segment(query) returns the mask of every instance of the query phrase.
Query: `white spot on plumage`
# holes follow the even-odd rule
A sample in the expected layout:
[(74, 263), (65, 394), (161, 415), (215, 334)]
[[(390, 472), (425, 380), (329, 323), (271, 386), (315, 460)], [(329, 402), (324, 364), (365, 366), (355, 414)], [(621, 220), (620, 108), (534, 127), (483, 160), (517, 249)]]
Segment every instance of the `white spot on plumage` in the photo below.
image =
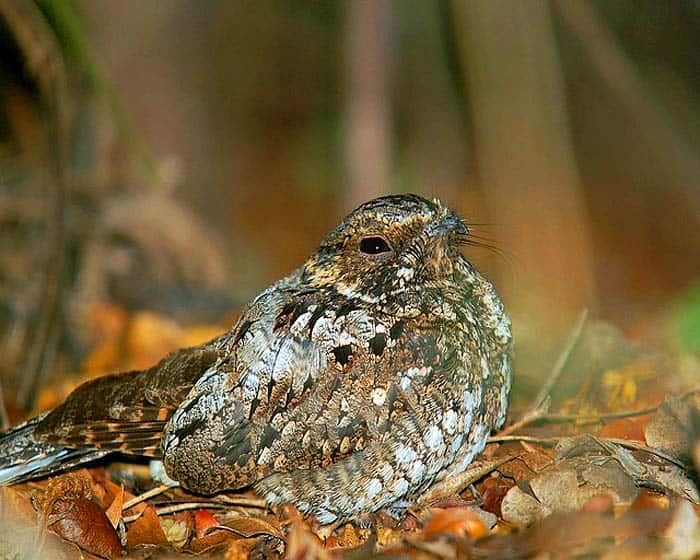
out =
[(439, 427), (435, 425), (431, 425), (426, 432), (423, 440), (426, 446), (432, 451), (438, 449), (443, 442), (443, 435), (442, 431)]
[(480, 361), (482, 378), (486, 379), (490, 374), (490, 370), (488, 362), (485, 356), (482, 355)]
[(366, 490), (366, 494), (367, 498), (371, 499), (378, 495), (382, 490), (383, 486), (381, 481), (377, 478), (373, 478), (367, 485)]
[(303, 330), (307, 327), (313, 311), (312, 307), (316, 306), (310, 306), (309, 311), (301, 314), (294, 322), (290, 327), (290, 331), (297, 336), (301, 334)]
[(357, 343), (357, 339), (351, 334), (347, 330), (343, 330), (339, 333), (338, 342), (338, 346), (343, 346), (355, 344)]
[(458, 434), (455, 438), (452, 443), (452, 453), (456, 454), (459, 449), (461, 448), (463, 440), (463, 436), (462, 434)]
[(265, 447), (259, 455), (257, 462), (260, 465), (265, 465), (269, 463), (272, 457), (271, 450), (269, 447)]
[(404, 478), (399, 478), (392, 483), (390, 490), (393, 494), (397, 496), (401, 496), (405, 494), (408, 490), (409, 486), (408, 481)]
[(463, 402), (464, 408), (467, 412), (472, 411), (476, 408), (478, 400), (476, 394), (468, 389), (466, 389), (463, 394)]
[(500, 344), (506, 344), (511, 338), (511, 330), (507, 320), (501, 320), (498, 324), (494, 330), (494, 335)]
[(281, 436), (284, 437), (289, 437), (292, 433), (293, 432), (296, 425), (297, 424), (293, 421), (289, 421), (284, 427), (281, 432)]
[(414, 449), (402, 443), (400, 443), (395, 452), (395, 460), (398, 466), (406, 465), (411, 463), (416, 459), (417, 455)]
[(443, 429), (449, 434), (454, 434), (456, 429), (457, 421), (457, 414), (453, 409), (449, 409), (443, 413), (442, 424)]
[(386, 389), (379, 387), (373, 390), (372, 395), (372, 402), (377, 406), (381, 406), (385, 403), (386, 399)]
[(421, 482), (425, 471), (425, 465), (420, 461), (416, 461), (412, 466), (409, 472), (409, 477), (412, 483), (417, 484)]
[(401, 279), (405, 280), (409, 280), (413, 277), (415, 272), (413, 268), (405, 267), (401, 267), (397, 272), (397, 276)]

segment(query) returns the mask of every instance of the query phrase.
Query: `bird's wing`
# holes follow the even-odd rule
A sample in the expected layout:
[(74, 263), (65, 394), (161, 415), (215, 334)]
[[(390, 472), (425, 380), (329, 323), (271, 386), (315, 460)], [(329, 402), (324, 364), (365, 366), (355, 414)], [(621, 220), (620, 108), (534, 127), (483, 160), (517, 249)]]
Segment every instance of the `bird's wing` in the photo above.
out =
[(158, 455), (160, 442), (165, 424), (179, 404), (199, 378), (218, 357), (219, 338), (204, 345), (180, 350), (171, 354), (150, 369), (100, 377), (85, 383), (75, 390), (64, 403), (49, 413), (37, 426), (33, 435), (43, 441), (71, 448), (94, 448), (104, 450), (117, 450), (131, 454)]
[[(246, 360), (242, 373), (227, 377), (236, 381), (231, 385), (224, 383), (220, 409), (226, 416), (225, 421), (217, 412), (203, 422), (200, 414), (192, 415), (190, 424), (182, 423), (181, 433), (188, 433), (200, 453), (204, 436), (214, 458), (209, 464), (222, 475), (216, 479), (219, 489), (250, 484), (272, 473), (329, 466), (375, 442), (392, 438), (399, 442), (403, 431), (407, 440), (425, 432), (450, 405), (445, 403), (448, 393), (442, 390), (442, 382), (451, 378), (452, 358), (441, 347), (439, 333), (429, 330), (393, 328), (368, 315), (356, 312), (339, 321), (337, 313), (315, 317), (313, 308), (296, 315), (304, 328), (288, 327), (274, 333), (262, 326), (253, 325), (248, 339), (237, 355), (240, 360), (248, 351), (256, 359)], [(259, 355), (255, 354), (256, 338), (273, 343)], [(181, 409), (184, 417), (200, 407), (201, 400)], [(180, 437), (178, 453), (192, 455)], [(207, 474), (201, 474), (191, 485), (210, 480)], [(205, 396), (215, 403), (218, 388)], [(196, 421), (197, 431), (210, 430), (206, 435), (193, 435)], [(185, 461), (182, 471), (198, 469)]]
[(274, 472), (329, 465), (388, 437), (400, 439), (400, 432), (405, 431), (407, 436), (425, 431), (438, 413), (445, 409), (447, 396), (441, 389), (444, 380), (449, 378), (447, 370), (451, 365), (440, 353), (438, 336), (432, 331), (403, 332), (395, 341), (391, 339), (387, 329), (369, 338), (337, 346), (328, 351), (325, 366), (302, 391), (295, 390), (307, 380), (305, 376), (292, 375), (286, 383), (278, 383), (273, 394), (275, 404), (268, 408), (277, 411), (269, 416), (265, 429), (269, 443), (269, 451), (261, 444), (257, 452), (259, 458), (267, 458)]

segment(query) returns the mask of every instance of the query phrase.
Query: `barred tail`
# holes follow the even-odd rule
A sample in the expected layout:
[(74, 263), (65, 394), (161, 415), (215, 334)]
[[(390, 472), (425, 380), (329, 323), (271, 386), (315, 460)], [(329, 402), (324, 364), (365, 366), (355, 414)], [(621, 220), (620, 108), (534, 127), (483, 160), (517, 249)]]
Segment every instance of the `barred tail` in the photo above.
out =
[(14, 484), (55, 473), (61, 472), (85, 462), (94, 460), (103, 456), (108, 452), (92, 449), (71, 449), (36, 440), (33, 436), (36, 427), (47, 414), (43, 414), (27, 421), (5, 432), (0, 434), (0, 486)]

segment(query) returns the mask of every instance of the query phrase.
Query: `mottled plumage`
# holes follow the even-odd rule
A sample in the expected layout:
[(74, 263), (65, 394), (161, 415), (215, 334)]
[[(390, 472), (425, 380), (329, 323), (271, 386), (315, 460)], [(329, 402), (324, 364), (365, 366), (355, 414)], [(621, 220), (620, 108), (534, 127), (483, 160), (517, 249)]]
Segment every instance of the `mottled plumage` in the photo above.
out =
[(326, 237), (305, 265), (256, 296), (230, 332), (203, 346), (174, 353), (152, 369), (98, 379), (79, 387), (60, 408), (0, 437), (0, 479), (12, 481), (47, 473), (114, 450), (162, 458), (167, 474), (192, 492), (209, 493), (251, 486), (271, 503), (293, 502), (302, 512), (317, 515), (322, 523), (352, 518), (383, 507), (401, 508), (436, 481), (462, 471), (483, 448), (490, 431), (504, 422), (511, 379), (510, 322), (494, 289), (458, 251), (468, 234), (465, 224), (447, 207), (410, 194), (377, 199), (360, 206)]

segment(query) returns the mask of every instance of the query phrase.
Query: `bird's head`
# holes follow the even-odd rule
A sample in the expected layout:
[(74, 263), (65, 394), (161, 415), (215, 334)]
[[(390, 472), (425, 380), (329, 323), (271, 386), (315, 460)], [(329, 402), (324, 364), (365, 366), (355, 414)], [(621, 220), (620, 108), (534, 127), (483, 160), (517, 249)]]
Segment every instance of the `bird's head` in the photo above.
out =
[(317, 250), (304, 265), (303, 274), (306, 283), (315, 287), (334, 286), (338, 292), (352, 299), (360, 299), (369, 303), (381, 300), (388, 294), (408, 291), (417, 286), (423, 286), (453, 276), (455, 261), (463, 259), (458, 248), (469, 232), (466, 225), (455, 213), (435, 199), (431, 201), (415, 195), (393, 195), (375, 199), (365, 203), (353, 211), (332, 231), (324, 238)]

